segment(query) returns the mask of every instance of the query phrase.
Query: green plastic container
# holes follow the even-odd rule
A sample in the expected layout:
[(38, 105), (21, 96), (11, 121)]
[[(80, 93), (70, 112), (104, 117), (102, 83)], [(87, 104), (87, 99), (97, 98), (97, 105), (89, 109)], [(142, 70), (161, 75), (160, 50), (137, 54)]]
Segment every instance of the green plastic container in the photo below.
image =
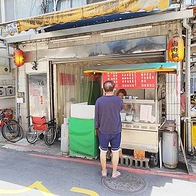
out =
[(84, 156), (93, 158), (97, 158), (98, 154), (98, 139), (96, 135), (95, 134), (94, 123), (94, 119), (86, 119), (74, 118), (70, 117), (69, 120), (68, 126), (69, 128), (69, 155), (71, 156), (84, 157)]

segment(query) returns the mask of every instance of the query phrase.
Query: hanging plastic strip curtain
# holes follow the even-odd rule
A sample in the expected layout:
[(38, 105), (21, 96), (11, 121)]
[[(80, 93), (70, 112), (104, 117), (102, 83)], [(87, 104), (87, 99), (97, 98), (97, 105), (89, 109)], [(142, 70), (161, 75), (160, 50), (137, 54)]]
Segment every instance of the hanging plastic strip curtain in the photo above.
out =
[(51, 13), (37, 16), (12, 22), (1, 24), (1, 30), (2, 36), (13, 35), (22, 31), (27, 31), (30, 29), (35, 29), (39, 27), (42, 27), (51, 25), (64, 23), (87, 19), (95, 17), (113, 14), (118, 13), (122, 13), (129, 12), (134, 13), (142, 10), (148, 12), (155, 10), (166, 10), (170, 5), (170, 0), (111, 0), (107, 1), (96, 3), (86, 5), (76, 8), (68, 9), (61, 11)]
[(70, 117), (71, 113), (71, 104), (83, 102), (88, 102), (88, 100), (90, 84), (88, 80), (89, 79), (88, 77), (84, 77), (84, 66), (82, 66), (71, 64), (57, 64), (57, 73), (56, 75), (57, 79), (57, 83), (56, 87), (57, 89), (57, 93), (55, 97), (57, 101), (57, 107), (59, 123), (63, 124), (63, 117)]

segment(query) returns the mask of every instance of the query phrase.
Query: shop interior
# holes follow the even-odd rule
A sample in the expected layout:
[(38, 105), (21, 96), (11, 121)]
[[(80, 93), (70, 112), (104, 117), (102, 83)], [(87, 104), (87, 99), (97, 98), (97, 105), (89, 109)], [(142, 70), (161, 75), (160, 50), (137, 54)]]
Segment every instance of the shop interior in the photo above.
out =
[[(121, 118), (123, 125), (122, 144), (123, 154), (133, 155), (136, 148), (140, 152), (145, 153), (144, 157), (149, 157), (149, 160), (151, 160), (151, 164), (156, 165), (158, 164), (159, 138), (159, 133), (158, 128), (161, 122), (165, 116), (165, 73), (156, 73), (153, 77), (154, 86), (149, 87), (137, 88), (126, 88), (127, 96), (123, 97), (123, 100), (126, 110), (121, 112), (126, 114), (123, 120)], [(103, 92), (101, 87), (103, 82), (104, 77), (104, 73), (100, 73), (92, 72), (93, 73), (84, 74), (84, 77), (86, 77), (86, 81), (90, 82), (90, 86), (87, 98), (86, 105), (79, 103), (71, 104), (70, 120), (69, 125), (70, 133), (70, 156), (81, 156), (81, 154), (90, 154), (94, 157), (98, 156), (97, 149), (97, 141), (93, 134), (89, 139), (89, 144), (92, 143), (91, 149), (94, 149), (93, 152), (89, 152), (90, 147), (85, 147), (81, 148), (83, 146), (82, 142), (77, 143), (80, 149), (71, 141), (82, 140), (77, 137), (77, 130), (81, 131), (81, 127), (87, 127), (92, 130), (94, 126), (94, 112), (94, 105), (97, 98), (103, 95)], [(77, 118), (84, 118), (85, 115), (88, 126), (81, 119), (77, 122)], [(90, 114), (84, 114), (84, 111), (92, 113)], [(121, 88), (123, 87), (117, 87), (116, 92)], [(155, 57), (153, 61), (158, 61)], [(79, 126), (76, 129), (76, 123)], [(82, 116), (78, 115), (82, 113)], [(81, 151), (82, 148), (85, 151)], [(89, 149), (86, 152), (85, 149)], [(137, 124), (135, 128), (135, 123)], [(151, 75), (147, 77), (151, 77)]]

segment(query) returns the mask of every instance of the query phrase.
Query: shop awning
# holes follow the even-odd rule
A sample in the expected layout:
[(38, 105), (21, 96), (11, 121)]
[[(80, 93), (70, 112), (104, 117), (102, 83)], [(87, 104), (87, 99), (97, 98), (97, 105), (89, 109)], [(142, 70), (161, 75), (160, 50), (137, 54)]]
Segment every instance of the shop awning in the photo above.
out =
[(81, 20), (87, 19), (99, 16), (103, 16), (118, 13), (123, 13), (130, 12), (132, 13), (140, 11), (144, 11), (149, 12), (153, 10), (166, 10), (170, 5), (171, 0), (155, 0), (157, 1), (148, 0), (142, 1), (138, 0), (132, 1), (134, 0), (110, 0), (102, 2), (90, 4), (84, 6), (51, 13), (25, 19), (18, 20), (6, 23), (0, 24), (1, 30), (1, 36), (14, 35), (15, 33), (19, 33), (23, 31), (27, 31), (30, 29), (35, 29), (40, 27), (44, 27), (52, 25), (59, 24)]
[(45, 33), (46, 32), (49, 32), (66, 29), (81, 27), (85, 26), (101, 24), (106, 23), (117, 21), (121, 21), (124, 20), (137, 18), (146, 16), (154, 14), (159, 12), (161, 11), (155, 10), (157, 11), (145, 12), (147, 11), (142, 11), (134, 13), (119, 13), (107, 15), (94, 17), (87, 19), (80, 20), (76, 21), (63, 23), (52, 25), (48, 27), (44, 28)]
[(168, 72), (176, 72), (178, 63), (176, 62), (161, 62), (159, 63), (153, 63), (135, 64), (124, 64), (120, 65), (104, 66), (95, 66), (87, 68), (84, 71), (84, 73), (94, 73), (92, 72), (101, 73), (111, 73), (116, 72), (120, 73), (131, 72)]

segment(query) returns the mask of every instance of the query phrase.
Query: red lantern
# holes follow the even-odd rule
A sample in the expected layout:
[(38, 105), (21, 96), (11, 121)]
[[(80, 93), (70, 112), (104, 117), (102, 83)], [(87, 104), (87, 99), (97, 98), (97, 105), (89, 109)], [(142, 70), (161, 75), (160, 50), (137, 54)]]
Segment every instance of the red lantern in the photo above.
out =
[(17, 48), (14, 52), (13, 56), (14, 60), (14, 64), (18, 67), (22, 66), (23, 64), (24, 66), (24, 54), (22, 50), (18, 49)]
[(170, 61), (175, 62), (182, 61), (184, 57), (184, 43), (183, 39), (178, 36), (174, 36), (169, 42), (168, 47), (168, 56)]

